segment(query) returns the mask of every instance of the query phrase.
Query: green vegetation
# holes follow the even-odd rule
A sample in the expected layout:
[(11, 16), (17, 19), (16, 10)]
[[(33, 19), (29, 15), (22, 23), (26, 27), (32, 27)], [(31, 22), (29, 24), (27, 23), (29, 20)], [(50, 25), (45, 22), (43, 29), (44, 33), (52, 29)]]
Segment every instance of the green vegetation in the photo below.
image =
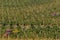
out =
[[(11, 29), (11, 31), (9, 35), (9, 37), (13, 38), (17, 37), (22, 38), (28, 38), (26, 37), (30, 38), (34, 38), (37, 37), (41, 38), (45, 37), (43, 38), (55, 38), (53, 39), (58, 38), (60, 38), (60, 0), (0, 0), (0, 34), (1, 38), (5, 33), (7, 28), (8, 29)], [(16, 29), (18, 30), (17, 33), (13, 33), (13, 30)]]
[[(19, 24), (30, 24), (33, 23), (33, 24), (41, 24), (42, 21), (44, 21), (44, 24), (48, 24), (49, 23), (49, 21), (52, 21), (52, 22), (50, 22), (51, 23), (53, 22), (54, 23), (54, 21), (53, 18), (56, 20), (56, 18), (55, 17), (52, 17), (51, 13), (52, 14), (52, 12), (60, 12), (58, 11), (59, 10), (59, 5), (58, 5), (58, 8), (56, 7), (56, 2), (52, 0), (46, 0), (46, 1), (45, 0), (1, 0), (1, 6), (0, 6), (0, 11), (2, 12), (0, 14), (1, 16), (0, 16), (0, 23), (2, 23), (2, 24), (16, 24), (16, 23), (19, 23)], [(58, 15), (56, 17), (58, 17), (57, 19), (59, 19), (59, 16)], [(59, 23), (59, 21), (57, 23)], [(6, 20), (8, 20), (6, 21)], [(52, 18), (51, 18), (52, 17)]]
[[(33, 25), (33, 28), (31, 24), (30, 26), (26, 25), (25, 24), (22, 28), (22, 25), (19, 26), (17, 26), (16, 29), (18, 29), (18, 32), (14, 34), (13, 32), (14, 28), (12, 28), (16, 26), (13, 26), (9, 28), (13, 31), (9, 34), (9, 37), (14, 38), (18, 38), (16, 37), (21, 38), (37, 38), (35, 37), (44, 38), (42, 37), (46, 38), (49, 38), (60, 39), (60, 28), (57, 28), (59, 27), (55, 25), (51, 27), (50, 25), (49, 27), (49, 25), (43, 28), (41, 27), (42, 25), (41, 26), (37, 25)], [(1, 37), (4, 35), (5, 31), (7, 28), (6, 24), (3, 28), (2, 26), (0, 32), (1, 30), (1, 35), (0, 33)], [(28, 28), (26, 27), (28, 26)]]

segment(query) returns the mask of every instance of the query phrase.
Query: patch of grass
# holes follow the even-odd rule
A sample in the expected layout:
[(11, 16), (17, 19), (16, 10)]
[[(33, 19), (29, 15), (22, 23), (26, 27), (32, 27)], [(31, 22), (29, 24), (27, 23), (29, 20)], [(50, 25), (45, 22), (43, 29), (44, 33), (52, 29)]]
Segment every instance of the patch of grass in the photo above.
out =
[(11, 39), (13, 37), (19, 36), (17, 37), (27, 38), (27, 37), (31, 38), (35, 38), (37, 36), (41, 38), (45, 37), (48, 38), (55, 38), (53, 39), (57, 38), (56, 39), (60, 38), (60, 27), (59, 29), (60, 25), (60, 0), (0, 0), (0, 23), (2, 26), (0, 28), (1, 35), (3, 35), (5, 33), (6, 29), (7, 28), (9, 27), (5, 25), (9, 25), (11, 30), (13, 31), (14, 27), (18, 26), (17, 27), (19, 28), (15, 28), (19, 30), (20, 31), (16, 34), (12, 33), (10, 35)]

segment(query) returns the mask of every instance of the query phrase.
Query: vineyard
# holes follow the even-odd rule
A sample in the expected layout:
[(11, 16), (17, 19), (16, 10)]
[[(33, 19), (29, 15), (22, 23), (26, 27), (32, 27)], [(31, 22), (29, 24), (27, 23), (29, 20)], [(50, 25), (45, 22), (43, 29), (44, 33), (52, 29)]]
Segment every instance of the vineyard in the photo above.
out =
[[(45, 40), (54, 40), (60, 39), (60, 0), (0, 0), (0, 38), (1, 38), (3, 39), (0, 39), (1, 40), (5, 40), (3, 38), (13, 38), (11, 39), (16, 38), (18, 39), (16, 40), (21, 39), (25, 40), (24, 38), (26, 38), (26, 40), (32, 39), (30, 40), (41, 40), (39, 39), (43, 40), (45, 39), (40, 39), (43, 38), (49, 38)], [(36, 38), (38, 39), (35, 39)]]

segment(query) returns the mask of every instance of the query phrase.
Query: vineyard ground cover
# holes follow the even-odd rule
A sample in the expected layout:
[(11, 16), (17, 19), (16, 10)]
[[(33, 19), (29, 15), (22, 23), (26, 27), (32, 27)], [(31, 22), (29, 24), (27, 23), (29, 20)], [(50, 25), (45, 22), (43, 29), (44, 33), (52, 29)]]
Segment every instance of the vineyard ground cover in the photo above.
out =
[[(1, 13), (0, 14), (3, 16), (0, 16), (0, 18), (2, 21), (3, 22), (7, 23), (8, 24), (12, 22), (15, 23), (17, 22), (21, 24), (27, 23), (28, 24), (32, 24), (30, 23), (37, 24), (39, 22), (40, 22), (40, 20), (43, 20), (44, 21), (45, 16), (46, 18), (47, 20), (47, 17), (51, 18), (51, 16), (50, 12), (53, 11), (55, 11), (53, 6), (54, 5), (56, 4), (53, 2), (56, 2), (51, 0), (50, 2), (50, 0), (46, 0), (46, 2), (43, 0), (44, 1), (40, 0), (35, 1), (37, 0), (15, 0), (17, 1), (11, 0), (4, 0), (2, 1), (1, 2)], [(48, 6), (52, 5), (51, 7)], [(42, 5), (41, 3), (42, 1)], [(45, 2), (45, 3), (44, 4), (44, 2)], [(46, 3), (47, 3), (47, 4), (46, 5)], [(17, 8), (17, 6), (18, 6), (18, 7)], [(51, 10), (52, 11), (50, 11), (50, 10)], [(27, 14), (28, 14), (28, 15), (27, 16)], [(6, 22), (6, 20), (7, 20), (7, 21)], [(0, 20), (0, 22), (1, 22), (1, 21)], [(40, 23), (39, 23), (39, 24), (40, 24)]]
[[(15, 28), (19, 30), (19, 31), (16, 35), (12, 33), (9, 35), (9, 37), (14, 38), (18, 36), (18, 38), (22, 37), (22, 38), (26, 37), (24, 38), (28, 37), (31, 38), (31, 37), (34, 38), (37, 36), (37, 37), (42, 38), (44, 37), (49, 38), (54, 38), (50, 40), (52, 40), (56, 38), (56, 39), (60, 38), (60, 0), (0, 0), (0, 33), (1, 31), (0, 36), (3, 36), (5, 32), (8, 27), (8, 25), (13, 32), (13, 30), (16, 26), (18, 28)], [(40, 40), (44, 40), (46, 39), (42, 39)], [(2, 40), (4, 40), (3, 37)], [(22, 40), (24, 40), (23, 38)], [(30, 39), (32, 40), (34, 39)], [(48, 40), (47, 38), (46, 40)]]

